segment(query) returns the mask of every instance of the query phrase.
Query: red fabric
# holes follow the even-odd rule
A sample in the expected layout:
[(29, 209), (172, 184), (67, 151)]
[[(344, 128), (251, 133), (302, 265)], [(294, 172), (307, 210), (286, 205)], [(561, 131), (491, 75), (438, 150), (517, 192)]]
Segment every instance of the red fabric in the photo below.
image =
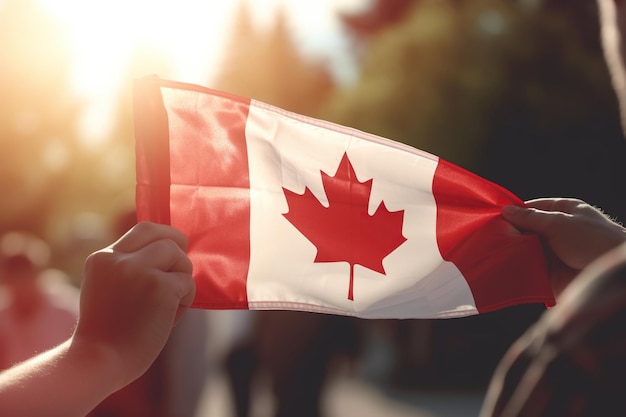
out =
[[(545, 302), (546, 294), (552, 294), (548, 279), (546, 261), (537, 235), (521, 234), (501, 217), (501, 207), (512, 204), (523, 205), (522, 201), (507, 190), (443, 160), (439, 161), (433, 181), (433, 192), (437, 207), (437, 240), (440, 252), (444, 259), (454, 263), (466, 279), (472, 291), (479, 313), (487, 312), (515, 304)], [(545, 304), (551, 306), (555, 303), (553, 298)]]
[[(245, 131), (249, 103), (237, 99), (229, 102), (230, 107), (225, 108), (225, 102), (221, 97), (202, 93), (203, 88), (192, 86), (192, 90), (198, 91), (196, 101), (189, 100), (189, 91), (179, 100), (177, 91), (183, 84), (154, 79), (140, 81), (135, 103), (137, 115), (141, 115), (156, 108), (163, 107), (161, 94), (167, 95), (168, 109), (166, 124), (159, 122), (150, 129), (151, 117), (139, 118), (136, 131), (138, 166), (137, 204), (139, 219), (167, 223), (167, 217), (161, 214), (171, 203), (176, 209), (171, 215), (170, 224), (184, 232), (189, 238), (190, 246), (188, 252), (194, 266), (194, 277), (198, 283), (193, 307), (230, 308), (247, 308), (246, 282), (250, 255), (249, 231), (250, 227), (250, 198)], [(149, 160), (158, 154), (152, 165)]]

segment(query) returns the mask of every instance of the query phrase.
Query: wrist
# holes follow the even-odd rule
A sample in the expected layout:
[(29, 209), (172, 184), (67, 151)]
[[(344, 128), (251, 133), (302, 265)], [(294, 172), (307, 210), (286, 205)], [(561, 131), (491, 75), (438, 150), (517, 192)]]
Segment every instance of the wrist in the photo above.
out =
[(108, 391), (107, 395), (120, 389), (128, 383), (128, 378), (125, 367), (122, 364), (118, 354), (114, 349), (102, 344), (74, 334), (68, 342), (67, 355), (72, 357), (80, 368), (82, 372), (88, 371), (91, 375), (97, 375), (98, 383), (101, 389)]

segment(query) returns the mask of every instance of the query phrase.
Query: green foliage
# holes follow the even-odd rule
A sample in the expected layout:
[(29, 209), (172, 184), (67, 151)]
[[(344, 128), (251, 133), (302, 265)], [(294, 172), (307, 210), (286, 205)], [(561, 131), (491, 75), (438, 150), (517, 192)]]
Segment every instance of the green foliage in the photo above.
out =
[(405, 19), (372, 40), (363, 56), (361, 77), (355, 85), (338, 93), (326, 108), (324, 116), (338, 122), (410, 144), (473, 170), (481, 170), (486, 162), (486, 147), (498, 141), (503, 122), (510, 128), (522, 124), (532, 132), (543, 135), (561, 126), (589, 117), (589, 101), (597, 102), (605, 108), (614, 105), (608, 85), (605, 67), (599, 49), (588, 48), (579, 35), (577, 22), (561, 12), (530, 6), (530, 2), (487, 0), (464, 2), (440, 0), (424, 0), (417, 3)]

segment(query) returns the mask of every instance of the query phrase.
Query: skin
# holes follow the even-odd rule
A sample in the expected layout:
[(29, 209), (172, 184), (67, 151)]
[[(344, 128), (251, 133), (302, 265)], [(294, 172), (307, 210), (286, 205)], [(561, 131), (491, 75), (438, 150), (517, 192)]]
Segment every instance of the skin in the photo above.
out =
[(540, 235), (549, 251), (550, 271), (549, 277), (555, 296), (558, 300), (563, 291), (578, 274), (593, 261), (605, 253), (626, 241), (626, 229), (619, 224), (613, 221), (598, 209), (578, 199), (558, 198), (549, 198), (527, 201), (525, 207), (509, 206), (504, 208), (502, 214), (504, 218), (517, 228), (523, 231), (536, 233)]
[(191, 276), (192, 264), (186, 255), (187, 239), (182, 233), (171, 227), (150, 223), (140, 223), (112, 245), (89, 256), (85, 263), (81, 293), (80, 315), (74, 335), (63, 344), (16, 366), (0, 374), (0, 415), (17, 415), (25, 417), (48, 416), (83, 416), (109, 395), (142, 375), (161, 351), (174, 325), (195, 297), (195, 285)]

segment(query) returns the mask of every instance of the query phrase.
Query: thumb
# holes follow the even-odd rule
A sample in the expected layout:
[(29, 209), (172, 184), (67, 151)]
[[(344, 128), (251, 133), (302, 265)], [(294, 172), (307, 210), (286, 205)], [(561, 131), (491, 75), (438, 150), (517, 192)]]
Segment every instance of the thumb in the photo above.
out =
[(502, 216), (513, 225), (520, 229), (537, 233), (541, 235), (546, 235), (551, 228), (552, 228), (557, 217), (563, 215), (563, 213), (543, 211), (534, 208), (511, 205), (502, 207)]
[(176, 280), (177, 288), (179, 296), (181, 297), (179, 303), (175, 316), (173, 324), (175, 326), (179, 322), (183, 315), (192, 304), (195, 298), (196, 288), (194, 279), (188, 274), (174, 273), (172, 279)]

